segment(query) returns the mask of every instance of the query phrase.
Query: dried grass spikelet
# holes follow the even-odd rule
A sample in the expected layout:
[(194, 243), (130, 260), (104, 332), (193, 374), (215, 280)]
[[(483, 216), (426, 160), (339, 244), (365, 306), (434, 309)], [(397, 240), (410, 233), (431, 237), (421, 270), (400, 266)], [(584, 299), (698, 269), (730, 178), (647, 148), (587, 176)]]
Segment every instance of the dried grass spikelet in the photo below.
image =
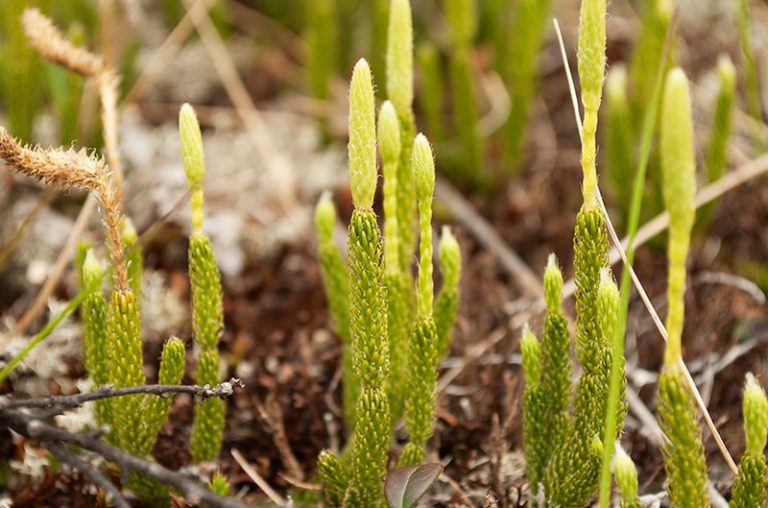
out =
[(103, 160), (90, 154), (84, 149), (79, 150), (43, 149), (39, 147), (31, 148), (22, 145), (7, 132), (4, 128), (0, 126), (0, 156), (18, 171), (39, 180), (45, 184), (65, 188), (74, 188), (88, 190), (96, 190), (99, 185), (99, 175), (106, 171)]
[(53, 23), (50, 19), (43, 15), (37, 8), (25, 9), (22, 19), (24, 31), (30, 43), (45, 59), (63, 66), (85, 77), (93, 77), (101, 73), (105, 66), (101, 58), (82, 48), (77, 47), (69, 41)]
[(121, 236), (124, 220), (120, 206), (122, 199), (121, 187), (115, 184), (112, 172), (102, 158), (85, 150), (44, 149), (38, 146), (30, 148), (21, 144), (0, 126), (0, 157), (17, 171), (40, 181), (46, 185), (69, 189), (80, 189), (94, 192), (99, 203), (103, 210), (102, 214), (106, 232), (106, 243), (115, 266), (116, 288), (125, 289), (129, 287), (126, 269), (125, 256)]

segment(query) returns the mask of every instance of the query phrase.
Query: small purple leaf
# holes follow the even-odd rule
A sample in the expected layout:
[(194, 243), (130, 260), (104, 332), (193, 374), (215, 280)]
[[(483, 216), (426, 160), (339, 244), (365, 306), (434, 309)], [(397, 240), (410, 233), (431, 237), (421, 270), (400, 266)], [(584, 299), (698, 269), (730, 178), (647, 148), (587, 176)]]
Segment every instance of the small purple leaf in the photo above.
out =
[(443, 470), (443, 465), (434, 463), (415, 466), (406, 466), (392, 470), (388, 475), (385, 486), (385, 495), (390, 508), (411, 508), (426, 492), (436, 480)]

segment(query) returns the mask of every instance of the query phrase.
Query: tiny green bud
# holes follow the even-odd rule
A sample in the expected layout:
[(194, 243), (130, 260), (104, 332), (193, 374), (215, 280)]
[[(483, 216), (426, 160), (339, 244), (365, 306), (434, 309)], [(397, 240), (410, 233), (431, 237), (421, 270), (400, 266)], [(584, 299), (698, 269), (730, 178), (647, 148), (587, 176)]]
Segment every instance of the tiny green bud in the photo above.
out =
[(94, 253), (92, 249), (88, 249), (86, 253), (82, 268), (83, 280), (84, 286), (88, 288), (99, 283), (103, 276), (104, 272), (102, 265)]
[(387, 100), (382, 105), (380, 109), (378, 123), (378, 139), (382, 160), (385, 165), (389, 165), (394, 164), (395, 171), (400, 154), (401, 148), (400, 129), (396, 111), (391, 101)]
[(596, 433), (592, 438), (590, 445), (591, 453), (597, 458), (602, 458), (604, 451), (604, 447), (602, 442), (599, 436)]
[(214, 493), (220, 496), (228, 496), (230, 493), (230, 487), (228, 478), (219, 469), (213, 475), (208, 485), (209, 489)]
[(202, 187), (203, 178), (205, 169), (203, 146), (201, 132), (195, 111), (191, 105), (185, 102), (180, 109), (179, 120), (180, 137), (183, 165), (189, 184), (190, 188), (194, 189)]
[(736, 78), (736, 70), (734, 65), (728, 54), (723, 54), (719, 55), (717, 69), (722, 88), (732, 89)]
[(426, 137), (420, 133), (415, 138), (412, 155), (412, 165), (418, 197), (420, 201), (427, 201), (431, 202), (435, 183), (435, 168), (433, 155), (431, 147)]
[(606, 57), (605, 58), (606, 38), (606, 0), (582, 0), (581, 5), (579, 27), (578, 52), (578, 68), (582, 90), (582, 99), (586, 108), (598, 110), (603, 86)]
[(350, 182), (354, 205), (359, 209), (372, 209), (377, 178), (376, 157), (376, 145), (375, 106), (372, 76), (366, 59), (360, 59), (354, 68), (350, 86), (349, 137), (348, 151), (350, 171)]
[(315, 208), (315, 224), (319, 236), (324, 239), (331, 238), (333, 234), (333, 230), (337, 220), (336, 210), (331, 198), (330, 192), (326, 191), (321, 194), (321, 196)]
[(441, 236), (439, 244), (439, 254), (440, 264), (443, 269), (444, 285), (452, 287), (457, 286), (461, 262), (461, 251), (458, 242), (455, 237), (451, 232), (449, 227), (444, 225), (441, 232)]
[(625, 500), (635, 498), (638, 494), (638, 474), (635, 465), (630, 457), (621, 446), (617, 443), (615, 449), (614, 466), (616, 483), (618, 486), (622, 496)]
[(551, 312), (555, 311), (560, 308), (562, 300), (563, 277), (560, 269), (558, 265), (556, 255), (553, 253), (549, 255), (546, 269), (544, 275), (544, 292), (547, 309)]
[(523, 331), (521, 342), (521, 349), (523, 369), (527, 383), (533, 386), (538, 385), (541, 379), (541, 354), (539, 341), (527, 325), (526, 325)]
[(754, 376), (749, 372), (746, 377), (746, 382), (744, 392), (743, 410), (744, 416), (744, 424), (746, 436), (746, 447), (748, 452), (754, 455), (761, 455), (765, 446), (768, 429), (768, 399), (764, 390), (759, 384)]
[(388, 97), (393, 103), (396, 109), (401, 115), (411, 110), (413, 99), (413, 34), (411, 8), (409, 0), (392, 0), (390, 7), (390, 14), (388, 30), (386, 62), (387, 68), (387, 91)]

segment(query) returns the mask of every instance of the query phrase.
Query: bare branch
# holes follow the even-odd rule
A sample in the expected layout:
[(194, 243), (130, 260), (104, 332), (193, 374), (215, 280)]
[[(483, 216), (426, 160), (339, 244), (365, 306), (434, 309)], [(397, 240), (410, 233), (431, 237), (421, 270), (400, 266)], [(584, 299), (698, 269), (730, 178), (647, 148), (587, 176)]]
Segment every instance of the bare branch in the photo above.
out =
[(7, 397), (0, 399), (0, 417), (4, 410), (24, 408), (30, 409), (34, 408), (47, 409), (56, 408), (62, 410), (78, 407), (87, 402), (109, 398), (140, 394), (149, 394), (164, 397), (176, 393), (189, 394), (201, 399), (205, 399), (213, 397), (224, 397), (232, 395), (235, 388), (241, 388), (245, 385), (237, 378), (232, 378), (228, 381), (221, 383), (213, 387), (209, 385), (202, 386), (194, 385), (164, 385), (160, 384), (118, 388), (108, 385), (101, 387), (93, 392), (61, 396), (52, 396), (34, 399), (14, 400)]
[(208, 488), (192, 478), (170, 470), (160, 465), (129, 454), (102, 441), (92, 435), (69, 432), (42, 421), (34, 415), (17, 410), (8, 409), (0, 412), (0, 425), (5, 426), (22, 435), (38, 439), (47, 446), (63, 443), (68, 443), (96, 453), (124, 469), (140, 473), (178, 490), (192, 504), (203, 502), (213, 508), (248, 508), (248, 504), (232, 498), (224, 498), (213, 493)]
[(112, 502), (116, 508), (130, 508), (129, 504), (122, 496), (118, 488), (93, 466), (79, 457), (64, 446), (58, 443), (53, 442), (45, 444), (49, 451), (61, 462), (79, 471), (93, 483), (102, 489), (106, 494), (107, 500)]

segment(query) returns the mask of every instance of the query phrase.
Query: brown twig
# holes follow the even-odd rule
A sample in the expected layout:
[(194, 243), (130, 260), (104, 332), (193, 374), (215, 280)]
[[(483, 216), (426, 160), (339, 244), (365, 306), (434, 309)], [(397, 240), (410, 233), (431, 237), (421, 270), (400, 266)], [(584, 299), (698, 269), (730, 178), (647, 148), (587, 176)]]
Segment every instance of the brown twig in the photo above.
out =
[(173, 487), (183, 494), (192, 505), (202, 501), (212, 508), (246, 508), (250, 506), (236, 499), (220, 497), (195, 480), (177, 472), (172, 471), (158, 464), (129, 454), (104, 442), (97, 437), (87, 434), (73, 433), (44, 422), (35, 416), (19, 410), (8, 410), (0, 412), (0, 424), (22, 435), (37, 439), (46, 445), (51, 444), (67, 443), (96, 453), (123, 469), (143, 474), (159, 482)]
[(286, 500), (275, 491), (247, 461), (237, 449), (232, 449), (231, 454), (235, 460), (240, 466), (246, 474), (270, 499), (273, 502), (279, 506), (282, 507), (287, 505)]
[(233, 394), (235, 388), (241, 388), (245, 385), (236, 377), (212, 387), (208, 385), (203, 386), (193, 385), (167, 385), (161, 384), (137, 386), (118, 388), (109, 385), (101, 387), (91, 392), (60, 396), (54, 396), (32, 399), (20, 399), (0, 398), (0, 412), (7, 409), (32, 408), (48, 409), (55, 408), (62, 410), (78, 407), (88, 402), (104, 399), (139, 394), (149, 394), (164, 397), (174, 393), (183, 394), (189, 394), (201, 399), (205, 399), (213, 397), (225, 397)]
[(103, 490), (106, 494), (106, 500), (111, 502), (117, 508), (130, 508), (130, 504), (124, 499), (117, 487), (104, 476), (101, 472), (59, 443), (56, 442), (46, 443), (46, 448), (61, 462), (80, 472), (94, 484)]

